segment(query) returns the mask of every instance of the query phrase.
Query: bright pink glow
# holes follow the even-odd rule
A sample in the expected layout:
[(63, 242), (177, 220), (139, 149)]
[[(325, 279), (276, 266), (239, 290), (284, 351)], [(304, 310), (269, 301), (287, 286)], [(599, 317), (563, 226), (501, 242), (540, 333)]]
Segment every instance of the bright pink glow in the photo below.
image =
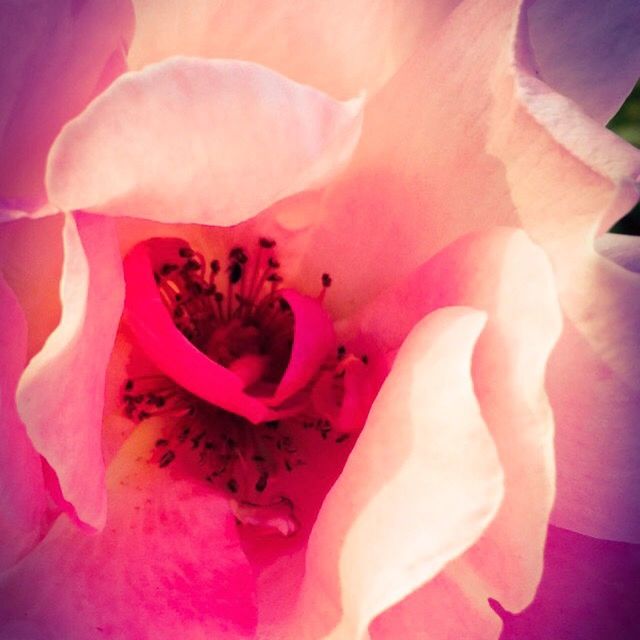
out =
[[(153, 433), (138, 429), (123, 447), (109, 469), (107, 477), (110, 499), (107, 523), (101, 534), (87, 534), (63, 515), (55, 524), (45, 541), (21, 563), (20, 570), (0, 583), (0, 627), (4, 638), (15, 637), (4, 633), (4, 622), (14, 619), (18, 628), (24, 620), (47, 630), (42, 638), (49, 640), (51, 629), (55, 628), (55, 637), (96, 640), (107, 637), (137, 640), (144, 638), (251, 638), (256, 623), (255, 576), (239, 544), (237, 527), (224, 498), (211, 492), (209, 488), (177, 480), (156, 466), (141, 464), (139, 459), (152, 445)], [(14, 615), (35, 606), (39, 612), (28, 616)], [(91, 615), (87, 615), (84, 606), (90, 602)], [(31, 635), (28, 640), (41, 640), (40, 635)]]
[(125, 317), (135, 336), (138, 344), (153, 364), (182, 387), (214, 405), (244, 417), (255, 423), (290, 414), (292, 409), (280, 406), (306, 386), (329, 354), (335, 350), (335, 337), (331, 320), (322, 308), (320, 301), (287, 289), (281, 290), (280, 295), (290, 306), (295, 319), (291, 355), (285, 371), (272, 396), (254, 396), (245, 391), (248, 386), (246, 376), (254, 377), (256, 361), (236, 365), (243, 368), (245, 376), (217, 363), (189, 342), (176, 328), (155, 284), (153, 273), (170, 256), (175, 256), (179, 248), (188, 246), (184, 241), (170, 238), (158, 238), (139, 244), (123, 260), (126, 283)]
[(124, 271), (126, 284), (125, 317), (135, 336), (137, 343), (153, 364), (181, 386), (207, 401), (226, 410), (242, 415), (253, 422), (259, 422), (266, 418), (268, 410), (261, 401), (246, 394), (242, 378), (212, 360), (189, 342), (176, 328), (166, 307), (162, 301), (153, 277), (154, 272), (150, 255), (158, 248), (158, 255), (162, 255), (162, 250), (179, 247), (180, 241), (172, 239), (156, 239), (136, 246), (124, 259)]

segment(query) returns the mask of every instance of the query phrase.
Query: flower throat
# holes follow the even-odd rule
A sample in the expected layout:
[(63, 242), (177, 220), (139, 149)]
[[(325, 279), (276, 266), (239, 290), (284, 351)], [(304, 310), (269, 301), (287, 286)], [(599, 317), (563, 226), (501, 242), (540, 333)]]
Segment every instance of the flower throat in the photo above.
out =
[[(276, 409), (276, 417), (257, 424), (214, 405), (186, 390), (163, 373), (126, 379), (121, 396), (125, 414), (137, 424), (158, 416), (163, 418), (163, 432), (156, 442), (152, 459), (162, 468), (176, 465), (197, 475), (228, 495), (238, 522), (287, 535), (294, 533), (298, 526), (293, 511), (293, 503), (284, 493), (291, 474), (306, 462), (298, 443), (301, 430), (316, 432), (321, 439), (338, 445), (349, 439), (349, 429), (338, 430), (331, 419), (343, 403), (345, 392), (345, 375), (353, 363), (366, 364), (366, 356), (357, 358), (338, 345), (323, 361), (305, 385)], [(296, 323), (294, 311), (282, 293), (282, 279), (273, 240), (261, 237), (252, 253), (239, 246), (230, 249), (224, 269), (219, 259), (207, 261), (203, 255), (184, 243), (166, 260), (155, 266), (153, 276), (159, 294), (177, 330), (201, 352), (239, 377), (247, 393), (257, 397), (266, 397), (275, 392), (290, 363)], [(332, 281), (328, 273), (321, 276), (321, 289), (316, 302), (321, 303)]]

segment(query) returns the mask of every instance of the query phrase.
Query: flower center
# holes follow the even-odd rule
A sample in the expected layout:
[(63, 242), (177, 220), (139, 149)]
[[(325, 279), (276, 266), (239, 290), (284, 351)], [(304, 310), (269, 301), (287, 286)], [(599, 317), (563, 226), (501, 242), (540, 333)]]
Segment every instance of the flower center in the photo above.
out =
[[(314, 431), (320, 439), (340, 445), (365, 422), (353, 381), (365, 376), (367, 356), (357, 357), (332, 341), (323, 352), (313, 348), (315, 326), (305, 333), (304, 318), (318, 316), (331, 277), (323, 273), (319, 297), (311, 299), (284, 291), (273, 239), (261, 238), (253, 252), (237, 246), (229, 252), (224, 270), (219, 259), (208, 260), (181, 240), (170, 255), (152, 261), (154, 285), (173, 326), (193, 347), (237, 378), (248, 400), (264, 402), (267, 419), (256, 422), (204, 398), (174, 379), (169, 371), (127, 379), (122, 392), (123, 412), (137, 424), (159, 416), (164, 418), (152, 458), (161, 468), (170, 467), (199, 477), (230, 496), (230, 504), (238, 522), (268, 532), (290, 535), (298, 529), (292, 500), (285, 494), (290, 475), (307, 462), (298, 442), (302, 433)], [(124, 260), (128, 298), (132, 271)]]

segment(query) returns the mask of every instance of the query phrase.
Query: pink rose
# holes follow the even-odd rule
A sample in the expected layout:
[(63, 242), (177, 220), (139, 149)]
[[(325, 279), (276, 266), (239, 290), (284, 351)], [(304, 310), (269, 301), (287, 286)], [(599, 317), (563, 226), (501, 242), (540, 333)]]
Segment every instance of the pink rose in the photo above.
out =
[[(421, 6), (414, 3), (273, 3), (266, 7), (240, 2), (222, 10), (205, 3), (184, 10), (169, 2), (135, 2), (136, 30), (127, 56), (132, 13), (124, 3), (62, 3), (55, 9), (12, 8), (6, 29), (24, 24), (24, 36), (7, 59), (2, 152), (6, 220), (1, 232), (3, 325), (0, 376), (4, 447), (0, 450), (0, 593), (0, 637), (17, 638), (498, 638), (503, 623), (494, 610), (520, 611), (532, 601), (542, 574), (548, 523), (622, 544), (638, 541), (640, 517), (633, 490), (637, 474), (638, 285), (636, 248), (605, 235), (598, 254), (593, 241), (636, 202), (639, 153), (603, 128), (635, 80), (637, 7), (628, 1), (506, 3), (468, 1)], [(547, 572), (531, 618), (506, 618), (507, 630), (533, 637), (610, 632), (582, 619), (582, 603), (610, 595), (597, 585), (609, 556), (627, 548), (603, 546), (587, 564), (588, 588), (565, 582), (563, 560), (588, 538), (551, 528)], [(623, 598), (610, 619), (630, 615)]]

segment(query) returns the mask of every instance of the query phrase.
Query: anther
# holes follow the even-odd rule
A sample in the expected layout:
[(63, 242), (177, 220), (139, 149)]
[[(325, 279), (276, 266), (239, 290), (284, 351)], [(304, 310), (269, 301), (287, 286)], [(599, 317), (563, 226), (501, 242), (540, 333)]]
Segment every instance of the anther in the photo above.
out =
[(169, 465), (175, 458), (176, 457), (174, 452), (172, 451), (167, 451), (161, 458), (159, 462), (159, 468), (163, 468)]
[(258, 480), (255, 485), (255, 490), (259, 492), (263, 492), (266, 488), (268, 480), (268, 473), (266, 472), (262, 472)]
[(266, 249), (270, 249), (274, 248), (276, 244), (275, 240), (263, 237), (262, 236), (259, 240), (259, 246)]
[(242, 276), (243, 270), (240, 262), (235, 262), (230, 265), (229, 270), (229, 280), (231, 284), (235, 284), (241, 280)]

